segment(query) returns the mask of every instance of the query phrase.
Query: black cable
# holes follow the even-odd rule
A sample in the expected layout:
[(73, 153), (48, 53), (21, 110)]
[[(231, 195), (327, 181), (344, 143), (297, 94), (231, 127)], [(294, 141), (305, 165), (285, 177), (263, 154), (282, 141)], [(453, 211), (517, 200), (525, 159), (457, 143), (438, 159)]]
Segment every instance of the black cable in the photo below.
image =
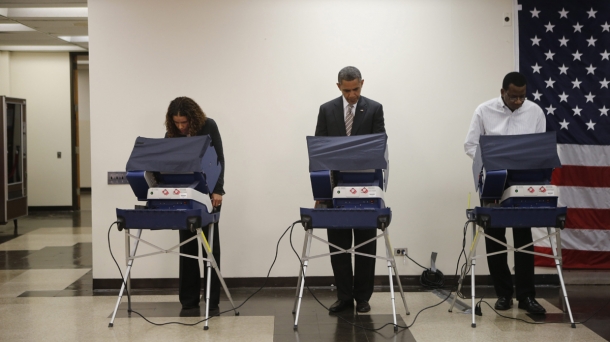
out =
[[(454, 277), (457, 277), (458, 269), (460, 269), (459, 265), (462, 255), (466, 258), (465, 249), (467, 225), (473, 221), (469, 220), (464, 225), (463, 235), (462, 248), (457, 260), (455, 273)], [(438, 306), (446, 301), (450, 298), (453, 291), (449, 291), (448, 295), (444, 299), (438, 303), (424, 308), (419, 311), (414, 318), (411, 324), (406, 326), (407, 327), (396, 325), (400, 328), (404, 328), (408, 329), (414, 325), (419, 315), (424, 311), (434, 307)], [(464, 267), (467, 263), (467, 260), (462, 266), (461, 270), (464, 271)], [(456, 293), (457, 295), (457, 288), (458, 284), (455, 284)]]
[[(239, 305), (236, 307), (219, 313), (215, 315), (211, 315), (207, 318), (201, 320), (197, 322), (193, 323), (174, 322), (156, 323), (149, 320), (144, 316), (138, 312), (133, 310), (130, 311), (140, 316), (146, 321), (151, 324), (158, 326), (160, 326), (172, 324), (176, 324), (188, 326), (194, 326), (206, 321), (213, 317), (220, 316), (221, 314), (236, 310), (242, 307), (246, 302), (263, 289), (266, 285), (270, 275), (270, 273), (277, 259), (279, 249), (279, 245), (281, 241), (289, 229), (293, 228), (295, 224), (301, 222), (300, 220), (295, 222), (285, 230), (279, 239), (276, 246), (275, 256), (273, 261), (270, 267), (264, 282), (263, 285), (248, 297)], [(112, 223), (109, 228), (108, 233), (108, 244), (110, 253), (118, 269), (121, 276), (122, 281), (125, 286), (125, 290), (127, 294), (128, 298), (130, 298), (130, 294), (127, 290), (127, 287), (122, 273), (120, 267), (113, 254), (110, 243), (110, 231), (113, 225), (118, 223), (118, 221)]]

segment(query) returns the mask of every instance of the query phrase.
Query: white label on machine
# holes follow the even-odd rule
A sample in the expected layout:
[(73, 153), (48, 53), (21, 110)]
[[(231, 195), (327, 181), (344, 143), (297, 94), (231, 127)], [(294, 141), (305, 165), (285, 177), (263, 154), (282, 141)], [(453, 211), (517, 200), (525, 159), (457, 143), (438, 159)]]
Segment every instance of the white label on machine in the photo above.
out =
[(147, 199), (155, 199), (180, 200), (189, 199), (194, 200), (206, 206), (209, 213), (211, 213), (213, 209), (211, 201), (208, 195), (191, 188), (150, 188), (148, 191)]
[(503, 194), (501, 201), (503, 201), (509, 198), (520, 197), (558, 197), (558, 188), (554, 185), (520, 185), (518, 186), (512, 186), (506, 189)]
[(333, 198), (368, 198), (372, 197), (384, 199), (384, 193), (380, 187), (374, 186), (365, 186), (343, 187), (340, 186), (333, 189)]

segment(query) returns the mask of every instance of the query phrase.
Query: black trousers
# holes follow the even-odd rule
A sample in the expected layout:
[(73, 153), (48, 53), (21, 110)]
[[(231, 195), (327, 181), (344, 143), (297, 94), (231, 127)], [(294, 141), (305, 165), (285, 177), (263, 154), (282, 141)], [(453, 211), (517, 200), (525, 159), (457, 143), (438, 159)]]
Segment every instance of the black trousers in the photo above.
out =
[[(339, 300), (356, 300), (356, 302), (361, 302), (368, 301), (372, 295), (374, 286), (375, 266), (375, 258), (356, 255), (354, 269), (352, 273), (352, 255), (347, 253), (344, 253), (331, 256), (331, 262), (337, 289), (337, 296)], [(328, 241), (342, 248), (347, 249), (352, 248), (352, 235), (354, 244), (357, 245), (376, 236), (376, 229), (327, 229)], [(360, 247), (356, 251), (367, 254), (376, 255), (376, 240)], [(329, 246), (330, 252), (336, 252), (336, 248)]]
[[(201, 276), (199, 266), (199, 260), (185, 257), (180, 257), (179, 268), (179, 299), (183, 308), (189, 308), (199, 306), (202, 288)], [(220, 281), (216, 272), (212, 269), (210, 296), (210, 308), (214, 308), (218, 307), (220, 295)], [(220, 269), (220, 247), (218, 221), (214, 226), (213, 248), (212, 253)], [(185, 254), (198, 256), (198, 241), (195, 239), (180, 247), (180, 252)], [(180, 243), (197, 234), (188, 230), (180, 230)], [(209, 227), (204, 227), (203, 231), (207, 239), (209, 239)], [(207, 252), (203, 247), (203, 255), (207, 258)], [(203, 288), (203, 296), (205, 299), (205, 282)], [(207, 270), (206, 264), (204, 261), (204, 270)]]
[[(516, 296), (517, 300), (521, 300), (527, 297), (535, 297), (534, 274), (534, 255), (518, 252), (514, 253), (515, 274)], [(503, 253), (487, 257), (490, 272), (496, 293), (498, 297), (507, 297), (512, 298), (513, 294), (513, 282), (510, 270), (507, 263), (507, 253)], [(515, 249), (533, 242), (531, 228), (512, 228)], [(485, 233), (505, 243), (506, 243), (506, 228), (488, 228)], [(487, 254), (499, 251), (505, 251), (506, 247), (501, 245), (487, 238), (485, 240)], [(526, 248), (525, 250), (534, 251), (533, 245)]]

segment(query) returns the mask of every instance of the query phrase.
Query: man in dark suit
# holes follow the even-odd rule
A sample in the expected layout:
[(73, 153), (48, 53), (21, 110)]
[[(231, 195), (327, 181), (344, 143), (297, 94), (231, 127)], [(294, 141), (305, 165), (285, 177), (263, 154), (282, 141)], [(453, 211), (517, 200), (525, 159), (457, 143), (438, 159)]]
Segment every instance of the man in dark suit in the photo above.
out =
[[(344, 68), (339, 72), (337, 86), (343, 95), (320, 106), (315, 134), (317, 136), (345, 136), (371, 134), (385, 132), (382, 104), (359, 95), (364, 82), (359, 69), (349, 66)], [(368, 302), (373, 292), (375, 269), (375, 258), (355, 255), (355, 265), (352, 273), (351, 254), (342, 253), (331, 256), (331, 262), (336, 283), (338, 300), (330, 308), (330, 312), (339, 312), (354, 306), (354, 299), (356, 303), (357, 312), (370, 312), (370, 306)], [(376, 236), (376, 229), (328, 229), (327, 233), (329, 242), (345, 249), (352, 248), (352, 235), (355, 246)], [(376, 255), (376, 240), (360, 247), (356, 251), (367, 254)], [(334, 252), (338, 250), (331, 246), (329, 251)]]

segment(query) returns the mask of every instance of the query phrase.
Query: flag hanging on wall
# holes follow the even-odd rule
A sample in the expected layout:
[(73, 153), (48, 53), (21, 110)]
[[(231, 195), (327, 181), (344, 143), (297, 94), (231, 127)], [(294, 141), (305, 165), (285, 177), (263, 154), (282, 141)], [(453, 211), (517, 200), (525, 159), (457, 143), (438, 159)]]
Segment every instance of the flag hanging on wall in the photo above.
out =
[[(519, 0), (518, 10), (519, 70), (528, 78), (528, 99), (538, 104), (547, 116), (547, 131), (557, 131), (558, 151), (563, 167), (554, 171), (552, 183), (560, 187), (559, 205), (568, 207), (566, 227), (561, 233), (562, 239), (563, 267), (567, 269), (610, 269), (610, 1), (569, 0)], [(549, 242), (545, 239), (534, 247), (536, 251), (551, 254)], [(555, 266), (552, 259), (536, 256), (536, 266)], [(534, 240), (547, 234), (533, 229)]]

